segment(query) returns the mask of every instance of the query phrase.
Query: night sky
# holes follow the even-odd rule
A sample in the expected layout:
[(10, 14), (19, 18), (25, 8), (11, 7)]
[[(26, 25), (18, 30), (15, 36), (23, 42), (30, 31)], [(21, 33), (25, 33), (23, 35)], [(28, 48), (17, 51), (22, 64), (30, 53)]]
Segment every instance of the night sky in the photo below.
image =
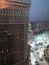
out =
[(30, 17), (29, 15), (30, 21), (47, 21), (45, 20), (49, 21), (49, 0), (31, 0), (30, 13)]

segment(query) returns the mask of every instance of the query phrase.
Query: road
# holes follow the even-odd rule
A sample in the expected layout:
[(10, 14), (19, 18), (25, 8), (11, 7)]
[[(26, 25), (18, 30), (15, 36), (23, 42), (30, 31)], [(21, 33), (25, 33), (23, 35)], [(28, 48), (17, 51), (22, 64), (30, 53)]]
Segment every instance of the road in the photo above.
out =
[[(40, 65), (48, 65), (48, 64), (45, 60), (43, 54), (44, 56), (44, 50), (47, 45), (49, 45), (49, 30), (48, 32), (44, 32), (40, 34), (34, 36), (34, 39), (32, 43), (30, 44), (31, 48), (30, 55), (31, 65), (36, 65), (35, 62), (36, 61), (38, 61)], [(43, 61), (39, 60), (42, 59), (43, 59)]]

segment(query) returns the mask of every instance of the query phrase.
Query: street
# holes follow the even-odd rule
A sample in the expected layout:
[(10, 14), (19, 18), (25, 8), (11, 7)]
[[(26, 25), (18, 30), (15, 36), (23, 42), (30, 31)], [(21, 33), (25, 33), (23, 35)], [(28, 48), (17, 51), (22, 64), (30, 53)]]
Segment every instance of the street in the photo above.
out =
[(38, 64), (41, 65), (47, 65), (49, 64), (45, 61), (44, 56), (44, 49), (45, 49), (48, 44), (49, 46), (49, 31), (46, 31), (42, 33), (34, 36), (33, 42), (30, 44), (31, 48), (30, 51), (31, 49), (30, 54), (31, 65), (36, 65), (36, 62), (40, 63)]

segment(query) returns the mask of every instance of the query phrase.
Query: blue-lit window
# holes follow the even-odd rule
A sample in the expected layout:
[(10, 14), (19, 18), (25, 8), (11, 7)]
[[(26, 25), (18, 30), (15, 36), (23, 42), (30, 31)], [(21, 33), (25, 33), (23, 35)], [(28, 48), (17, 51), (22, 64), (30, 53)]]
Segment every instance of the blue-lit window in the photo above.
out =
[(14, 9), (14, 15), (18, 14), (16, 15), (22, 15), (23, 13), (23, 11), (22, 10), (18, 10)]
[(27, 16), (29, 15), (29, 11), (27, 9), (25, 12), (26, 17)]
[(23, 11), (22, 13), (22, 10), (18, 10), (18, 14), (21, 15), (22, 15)]

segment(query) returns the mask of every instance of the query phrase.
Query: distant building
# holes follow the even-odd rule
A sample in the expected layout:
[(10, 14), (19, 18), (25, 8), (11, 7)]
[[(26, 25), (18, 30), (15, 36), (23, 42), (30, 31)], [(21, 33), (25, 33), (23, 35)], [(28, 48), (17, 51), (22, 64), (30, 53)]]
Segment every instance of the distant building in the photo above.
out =
[(42, 31), (49, 30), (49, 21), (33, 21), (35, 22), (31, 22), (31, 29), (35, 32), (33, 33), (38, 33)]
[[(29, 21), (28, 26), (28, 44), (31, 43), (32, 42), (33, 36), (33, 30), (31, 28), (31, 23)], [(31, 42), (30, 42), (30, 41), (31, 41)]]
[(31, 22), (31, 29), (34, 30), (36, 29), (36, 22)]
[(30, 0), (2, 0), (1, 2), (0, 0), (1, 5), (0, 6), (0, 64), (3, 65), (29, 65), (29, 47), (27, 43), (28, 43), (27, 35), (28, 27), (28, 17), (30, 4)]
[(28, 30), (31, 30), (31, 23), (28, 23)]

